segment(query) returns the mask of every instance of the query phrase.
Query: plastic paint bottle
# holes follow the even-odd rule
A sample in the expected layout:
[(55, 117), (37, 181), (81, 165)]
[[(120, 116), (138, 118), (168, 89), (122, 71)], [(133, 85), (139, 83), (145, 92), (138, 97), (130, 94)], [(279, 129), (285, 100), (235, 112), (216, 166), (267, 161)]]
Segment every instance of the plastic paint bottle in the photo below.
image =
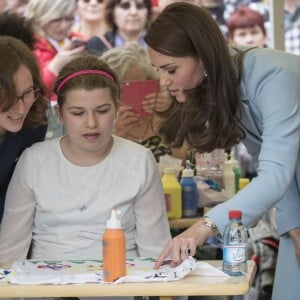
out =
[(194, 217), (197, 215), (198, 209), (198, 188), (196, 180), (194, 178), (194, 171), (191, 167), (190, 165), (190, 161), (186, 160), (186, 168), (183, 170), (182, 175), (182, 179), (181, 177), (180, 183), (182, 191), (182, 213), (183, 217)]
[(241, 190), (247, 185), (251, 182), (250, 181), (248, 178), (240, 178), (239, 181), (239, 190)]
[(168, 215), (168, 219), (172, 219), (181, 218), (182, 216), (182, 202), (181, 187), (177, 179), (174, 174), (174, 169), (172, 168), (165, 168), (164, 170), (164, 174), (162, 178), (162, 183), (165, 196), (167, 215)]
[(103, 236), (103, 278), (105, 282), (112, 282), (126, 275), (126, 244), (125, 235), (122, 229), (120, 221), (117, 217), (117, 213), (114, 208), (111, 213), (111, 217), (106, 224), (106, 229)]
[(232, 150), (231, 152), (229, 162), (231, 163), (232, 167), (235, 177), (235, 193), (237, 193), (239, 189), (239, 182), (241, 175), (241, 173), (238, 162), (235, 158), (234, 156), (234, 152)]
[(235, 175), (233, 170), (232, 165), (230, 161), (225, 161), (223, 167), (223, 176), (224, 188), (228, 198), (231, 198), (235, 193)]

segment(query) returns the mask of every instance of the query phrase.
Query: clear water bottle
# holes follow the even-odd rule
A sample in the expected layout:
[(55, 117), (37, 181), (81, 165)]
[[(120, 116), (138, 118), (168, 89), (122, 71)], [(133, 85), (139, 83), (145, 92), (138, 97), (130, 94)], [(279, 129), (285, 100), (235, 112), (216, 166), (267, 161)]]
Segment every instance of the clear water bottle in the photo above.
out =
[(242, 216), (242, 212), (238, 210), (230, 210), (229, 213), (229, 222), (225, 229), (223, 237), (223, 272), (224, 272), (231, 276), (245, 276), (247, 272), (247, 250), (246, 252), (248, 234), (246, 229), (241, 220)]

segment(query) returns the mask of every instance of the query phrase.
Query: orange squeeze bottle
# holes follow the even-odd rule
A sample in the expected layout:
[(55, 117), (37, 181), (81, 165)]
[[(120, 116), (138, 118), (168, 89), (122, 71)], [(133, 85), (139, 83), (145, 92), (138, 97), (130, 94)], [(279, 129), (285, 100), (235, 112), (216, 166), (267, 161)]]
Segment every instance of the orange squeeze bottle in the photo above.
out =
[(106, 224), (106, 229), (103, 236), (103, 278), (105, 282), (112, 282), (126, 275), (126, 244), (125, 235), (122, 229), (120, 221), (117, 217), (117, 213), (114, 208), (111, 213), (111, 217)]

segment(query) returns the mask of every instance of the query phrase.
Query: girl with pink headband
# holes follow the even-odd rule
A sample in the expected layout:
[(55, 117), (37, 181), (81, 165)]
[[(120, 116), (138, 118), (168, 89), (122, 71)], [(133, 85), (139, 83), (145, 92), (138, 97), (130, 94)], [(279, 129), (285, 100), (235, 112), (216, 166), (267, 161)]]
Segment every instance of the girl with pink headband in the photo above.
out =
[(0, 236), (0, 261), (2, 266), (9, 265), (15, 260), (26, 258), (31, 244), (31, 259), (102, 259), (102, 237), (106, 223), (113, 208), (121, 211), (120, 219), (126, 235), (126, 257), (157, 257), (170, 237), (170, 233), (161, 181), (156, 162), (151, 150), (133, 142), (113, 135), (114, 126), (120, 95), (120, 86), (116, 75), (107, 65), (94, 56), (86, 55), (75, 59), (65, 65), (59, 74), (54, 89), (57, 93), (58, 103), (56, 111), (66, 130), (65, 136), (37, 143), (23, 153), (10, 183)]

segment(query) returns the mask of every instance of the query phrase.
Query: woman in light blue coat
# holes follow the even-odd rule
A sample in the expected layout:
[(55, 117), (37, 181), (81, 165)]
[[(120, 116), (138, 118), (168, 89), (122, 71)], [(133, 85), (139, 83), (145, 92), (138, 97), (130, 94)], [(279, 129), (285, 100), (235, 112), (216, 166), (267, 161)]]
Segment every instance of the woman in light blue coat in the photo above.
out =
[(209, 152), (217, 148), (229, 148), (241, 141), (246, 145), (248, 150), (258, 161), (257, 177), (245, 188), (226, 202), (217, 206), (186, 231), (169, 241), (158, 259), (157, 268), (167, 256), (172, 256), (172, 265), (179, 264), (188, 254), (195, 255), (196, 246), (203, 244), (208, 237), (223, 232), (228, 220), (228, 210), (237, 209), (243, 211), (243, 223), (249, 228), (271, 208), (276, 206), (276, 222), (280, 240), (280, 246), (272, 300), (298, 300), (300, 293), (300, 137), (300, 57), (271, 49), (237, 49), (229, 48), (214, 20), (202, 9), (187, 3), (175, 3), (168, 6), (152, 23), (145, 38), (152, 63), (159, 72), (161, 85), (167, 88), (174, 101), (168, 110), (160, 113), (162, 120), (159, 132), (172, 147), (181, 146), (184, 142), (201, 152)]

